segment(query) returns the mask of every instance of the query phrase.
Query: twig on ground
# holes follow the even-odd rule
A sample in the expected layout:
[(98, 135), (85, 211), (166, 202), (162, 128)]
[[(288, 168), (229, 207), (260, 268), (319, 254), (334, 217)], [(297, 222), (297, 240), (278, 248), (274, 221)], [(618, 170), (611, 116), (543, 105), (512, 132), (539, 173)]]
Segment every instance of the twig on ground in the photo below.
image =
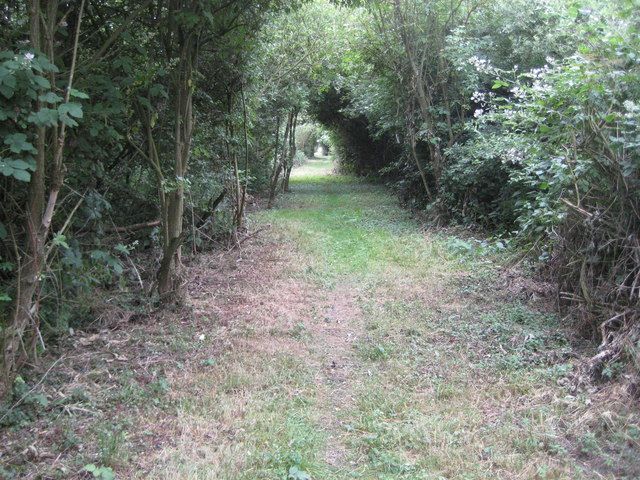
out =
[(246, 241), (254, 237), (260, 233), (271, 228), (271, 224), (268, 224), (264, 226), (249, 234), (248, 234), (240, 240), (233, 246), (229, 249), (232, 250), (238, 247), (244, 243)]
[(48, 369), (45, 373), (33, 387), (21, 397), (18, 401), (8, 408), (4, 415), (0, 419), (0, 423), (18, 406), (41, 384), (55, 366), (67, 357), (66, 356), (62, 356), (55, 361)]

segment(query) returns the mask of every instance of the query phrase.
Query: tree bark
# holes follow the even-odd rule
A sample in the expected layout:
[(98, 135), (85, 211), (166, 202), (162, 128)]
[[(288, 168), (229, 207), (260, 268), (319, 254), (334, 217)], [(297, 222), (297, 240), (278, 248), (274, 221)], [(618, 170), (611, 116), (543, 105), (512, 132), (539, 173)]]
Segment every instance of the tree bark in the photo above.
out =
[(241, 95), (243, 114), (243, 126), (244, 148), (244, 183), (242, 187), (242, 192), (241, 196), (240, 207), (237, 213), (236, 224), (238, 229), (242, 228), (244, 220), (244, 213), (249, 180), (249, 158), (248, 135), (247, 111), (243, 85), (241, 83)]
[(290, 183), (290, 177), (297, 150), (296, 143), (296, 135), (297, 125), (298, 111), (296, 110), (294, 114), (291, 135), (290, 133), (288, 160), (283, 181), (283, 192), (290, 192), (289, 181)]
[(424, 55), (419, 66), (417, 56), (415, 51), (416, 43), (415, 39), (410, 38), (405, 18), (402, 11), (401, 0), (394, 0), (394, 11), (396, 21), (411, 70), (413, 87), (421, 116), (426, 130), (428, 147), (430, 158), (433, 168), (433, 174), (437, 191), (439, 188), (443, 164), (443, 158), (441, 150), (438, 144), (437, 134), (435, 128), (435, 120), (430, 112), (433, 102), (431, 90), (433, 86), (427, 84), (423, 76)]
[[(25, 250), (19, 262), (13, 318), (3, 333), (2, 340), (2, 364), (0, 379), (0, 399), (10, 391), (17, 370), (29, 356), (35, 355), (36, 339), (38, 335), (40, 278), (46, 253), (45, 245), (57, 203), (58, 195), (63, 183), (64, 177), (63, 150), (64, 152), (66, 125), (61, 121), (59, 126), (53, 129), (53, 147), (51, 171), (51, 185), (46, 206), (45, 201), (46, 188), (45, 179), (47, 167), (46, 156), (48, 146), (46, 141), (47, 129), (39, 126), (36, 131), (36, 168), (30, 179), (25, 219)], [(31, 0), (29, 7), (30, 35), (31, 47), (36, 51), (45, 51), (51, 56), (50, 60), (54, 61), (54, 39), (58, 2), (53, 0), (46, 4), (47, 9), (45, 14), (40, 0)], [(79, 7), (72, 56), (64, 102), (68, 103), (73, 82), (79, 41), (79, 36), (85, 1), (82, 0)], [(39, 99), (36, 103), (36, 111), (42, 107)], [(33, 331), (30, 336), (28, 332), (30, 327)], [(54, 76), (51, 83), (55, 84)]]
[(288, 137), (291, 124), (291, 112), (288, 116), (284, 137), (282, 144), (282, 152), (278, 156), (279, 144), (280, 117), (277, 118), (276, 138), (276, 142), (274, 160), (274, 167), (270, 183), (269, 198), (267, 208), (272, 208), (274, 202), (279, 181), (283, 166), (283, 159), (287, 149)]

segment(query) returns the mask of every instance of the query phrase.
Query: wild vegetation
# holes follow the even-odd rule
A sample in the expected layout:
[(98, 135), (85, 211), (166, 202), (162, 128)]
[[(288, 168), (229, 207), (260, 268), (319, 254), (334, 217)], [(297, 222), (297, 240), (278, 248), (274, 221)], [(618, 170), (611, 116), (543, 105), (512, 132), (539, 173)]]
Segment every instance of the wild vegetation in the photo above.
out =
[[(9, 439), (0, 450), (0, 476), (10, 478), (114, 477), (204, 478), (634, 478), (639, 474), (640, 316), (640, 7), (636, 0), (599, 1), (370, 0), (350, 1), (148, 0), (10, 0), (0, 5), (0, 412), (0, 424)], [(386, 191), (392, 189), (406, 208), (402, 210)], [(327, 152), (336, 157), (332, 175)]]

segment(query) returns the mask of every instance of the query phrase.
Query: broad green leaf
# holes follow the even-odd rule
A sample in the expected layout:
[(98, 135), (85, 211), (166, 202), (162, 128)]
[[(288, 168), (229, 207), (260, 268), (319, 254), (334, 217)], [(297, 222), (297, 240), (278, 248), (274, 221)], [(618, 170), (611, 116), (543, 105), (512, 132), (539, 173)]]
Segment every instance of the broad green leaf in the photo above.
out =
[(0, 160), (0, 173), (4, 175), (5, 176), (12, 176), (14, 171), (14, 169), (4, 160)]
[(54, 109), (45, 108), (41, 108), (38, 112), (33, 112), (28, 116), (27, 121), (41, 127), (54, 126), (57, 124), (59, 118), (58, 111)]
[(13, 173), (13, 177), (20, 181), (29, 182), (31, 177), (29, 172), (25, 170), (16, 170), (14, 169)]
[(48, 79), (39, 75), (35, 75), (33, 78), (34, 82), (40, 87), (46, 89), (50, 89), (51, 85)]
[(15, 93), (15, 89), (6, 85), (2, 84), (1, 86), (0, 84), (0, 94), (1, 94), (7, 99), (11, 99)]
[(32, 164), (27, 162), (23, 160), (17, 159), (19, 160), (11, 160), (8, 162), (11, 166), (12, 168), (22, 170), (30, 170), (35, 171), (35, 164)]
[(164, 98), (168, 98), (168, 95), (163, 85), (159, 84), (153, 84), (149, 90), (149, 95), (152, 96), (161, 96)]
[(14, 153), (29, 152), (34, 154), (38, 152), (37, 151), (30, 142), (27, 141), (27, 136), (22, 133), (15, 133), (9, 135), (5, 137), (4, 144), (9, 146), (10, 150)]
[(58, 103), (62, 101), (63, 99), (62, 97), (53, 92), (48, 92), (45, 94), (43, 94), (38, 97), (40, 101), (42, 101), (48, 103)]
[(311, 480), (311, 478), (308, 473), (302, 470), (297, 466), (291, 466), (288, 472), (287, 480)]
[(73, 102), (65, 103), (58, 106), (58, 112), (61, 120), (66, 126), (74, 127), (79, 124), (71, 117), (82, 118), (83, 114), (81, 105)]
[(89, 95), (83, 92), (72, 88), (71, 90), (70, 88), (70, 95), (73, 97), (81, 99), (89, 99)]
[(500, 88), (509, 86), (509, 83), (506, 82), (501, 80), (495, 80), (493, 84), (492, 89), (500, 89)]
[(69, 246), (66, 240), (66, 236), (62, 234), (57, 234), (53, 237), (52, 241), (53, 245), (57, 246), (61, 246), (67, 249), (69, 248)]
[(68, 115), (72, 116), (76, 118), (83, 118), (83, 113), (81, 104), (73, 102), (68, 102), (70, 103), (65, 103), (59, 106), (58, 109), (59, 113), (63, 115)]

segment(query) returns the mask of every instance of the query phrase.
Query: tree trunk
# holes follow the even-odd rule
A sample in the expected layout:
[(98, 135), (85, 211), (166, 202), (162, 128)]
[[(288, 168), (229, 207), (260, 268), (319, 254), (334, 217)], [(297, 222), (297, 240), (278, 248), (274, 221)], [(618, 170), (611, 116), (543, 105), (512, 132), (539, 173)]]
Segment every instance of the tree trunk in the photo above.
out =
[(183, 227), (185, 180), (190, 152), (194, 121), (192, 105), (193, 97), (193, 65), (196, 48), (190, 36), (181, 44), (179, 62), (173, 77), (175, 101), (174, 114), (174, 124), (175, 145), (173, 171), (174, 188), (168, 196), (167, 201), (166, 229), (168, 237), (168, 241), (164, 243), (161, 264), (157, 277), (158, 283), (158, 291), (163, 301), (180, 302), (184, 299), (180, 287), (181, 263), (181, 250)]
[(247, 111), (243, 85), (241, 83), (241, 96), (243, 112), (243, 126), (244, 148), (244, 183), (242, 187), (242, 191), (239, 211), (237, 213), (236, 224), (238, 229), (242, 229), (244, 218), (244, 213), (249, 180), (249, 157), (248, 134)]
[(275, 198), (281, 174), (284, 166), (285, 158), (288, 150), (287, 146), (293, 118), (293, 113), (291, 112), (288, 116), (282, 147), (282, 152), (278, 157), (279, 133), (279, 118), (278, 121), (278, 126), (277, 130), (278, 134), (276, 137), (276, 152), (274, 162), (274, 169), (271, 180), (270, 185), (269, 198), (267, 208), (272, 208)]
[(396, 21), (400, 34), (401, 39), (410, 65), (414, 90), (420, 113), (426, 129), (429, 153), (433, 168), (433, 173), (437, 191), (439, 188), (443, 164), (443, 158), (441, 150), (437, 142), (437, 136), (435, 128), (435, 120), (430, 111), (432, 105), (431, 86), (425, 86), (426, 83), (423, 77), (422, 66), (424, 65), (419, 65), (415, 50), (416, 45), (416, 41), (410, 38), (405, 19), (402, 12), (400, 0), (394, 0), (394, 9)]
[(297, 150), (296, 143), (296, 139), (297, 121), (298, 113), (299, 112), (295, 111), (293, 121), (292, 129), (289, 141), (289, 149), (288, 160), (283, 181), (283, 192), (290, 192), (289, 181), (290, 183), (290, 177)]
[[(61, 121), (59, 125), (53, 129), (53, 145), (51, 173), (51, 183), (46, 208), (45, 203), (46, 152), (48, 147), (46, 141), (47, 129), (39, 126), (36, 131), (36, 168), (30, 180), (25, 219), (25, 250), (22, 258), (18, 258), (17, 283), (13, 319), (2, 334), (2, 367), (0, 373), (0, 398), (4, 397), (10, 390), (17, 370), (26, 359), (35, 354), (36, 340), (38, 335), (40, 277), (46, 253), (45, 245), (57, 203), (58, 194), (63, 185), (64, 175), (63, 154), (65, 143), (65, 124)], [(40, 0), (31, 0), (29, 10), (31, 47), (36, 51), (45, 51), (51, 56), (50, 60), (54, 62), (54, 39), (58, 2), (53, 0), (48, 3), (45, 15)], [(69, 103), (75, 68), (81, 23), (85, 1), (82, 0), (79, 7), (71, 63), (64, 102)], [(41, 101), (36, 101), (36, 110), (41, 109)], [(29, 339), (28, 328), (33, 330)], [(50, 83), (55, 84), (55, 76)], [(43, 24), (46, 31), (40, 30)]]
[(234, 226), (233, 237), (233, 241), (237, 243), (237, 232), (241, 226), (242, 220), (242, 204), (244, 200), (239, 173), (239, 166), (237, 153), (237, 149), (231, 145), (231, 139), (233, 139), (235, 134), (232, 115), (233, 111), (233, 97), (230, 92), (227, 96), (227, 111), (228, 117), (226, 123), (227, 137), (226, 144), (227, 156), (230, 160), (231, 165), (234, 175), (234, 183), (233, 187), (234, 195), (234, 211), (233, 220)]

